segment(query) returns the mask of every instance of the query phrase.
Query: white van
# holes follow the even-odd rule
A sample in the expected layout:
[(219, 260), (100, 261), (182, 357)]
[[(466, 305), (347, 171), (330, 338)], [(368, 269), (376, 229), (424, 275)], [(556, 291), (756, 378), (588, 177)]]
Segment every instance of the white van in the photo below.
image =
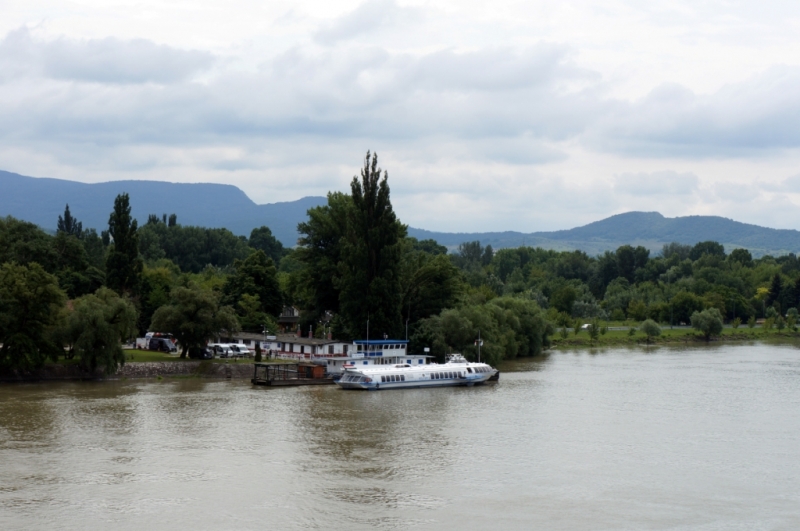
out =
[(233, 357), (233, 352), (229, 344), (217, 343), (219, 344), (209, 344), (208, 347), (214, 353), (214, 357), (223, 358)]
[(247, 346), (243, 344), (239, 343), (240, 344), (230, 344), (229, 346), (232, 351), (232, 355), (235, 357), (244, 357), (249, 358), (252, 354)]

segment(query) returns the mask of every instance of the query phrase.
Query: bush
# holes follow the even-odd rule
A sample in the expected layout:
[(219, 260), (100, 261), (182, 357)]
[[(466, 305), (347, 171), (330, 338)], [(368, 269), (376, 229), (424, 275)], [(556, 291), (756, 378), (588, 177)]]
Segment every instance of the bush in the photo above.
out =
[(738, 329), (742, 322), (741, 318), (736, 317), (732, 322), (732, 326), (734, 329)]
[(750, 316), (747, 322), (749, 328), (754, 328), (756, 324), (756, 320), (755, 316)]
[(648, 319), (640, 324), (640, 329), (647, 337), (648, 345), (652, 337), (658, 337), (661, 333), (661, 328), (656, 322), (651, 319)]
[(711, 308), (699, 312), (695, 311), (691, 317), (691, 321), (692, 327), (700, 331), (708, 342), (712, 335), (719, 335), (721, 332), (723, 327), (723, 323), (721, 314), (717, 308)]

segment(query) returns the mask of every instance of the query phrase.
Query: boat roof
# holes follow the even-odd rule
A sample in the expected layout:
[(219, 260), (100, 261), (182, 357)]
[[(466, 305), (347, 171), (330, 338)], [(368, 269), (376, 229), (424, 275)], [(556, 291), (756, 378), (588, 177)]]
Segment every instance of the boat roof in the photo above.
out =
[(323, 358), (329, 361), (332, 360), (336, 361), (340, 360), (344, 361), (359, 360), (359, 361), (370, 360), (387, 359), (395, 357), (400, 358), (405, 358), (412, 357), (417, 359), (422, 358), (433, 358), (436, 356), (417, 354), (407, 354), (390, 354), (382, 356), (359, 356), (355, 357), (349, 356), (334, 356)]

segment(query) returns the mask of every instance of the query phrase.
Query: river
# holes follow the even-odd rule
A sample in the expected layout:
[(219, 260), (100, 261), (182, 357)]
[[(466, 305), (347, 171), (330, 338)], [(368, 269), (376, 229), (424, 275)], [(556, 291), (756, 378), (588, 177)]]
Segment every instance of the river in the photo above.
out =
[(246, 381), (181, 380), (18, 384), (0, 386), (0, 529), (246, 530), (281, 529), (406, 529), (454, 530), (489, 529), (640, 530), (795, 529), (800, 527), (800, 350), (792, 345), (751, 344), (681, 349), (662, 348), (564, 352), (504, 365), (500, 383), (482, 387), (370, 392), (342, 391), (336, 387), (254, 388)]

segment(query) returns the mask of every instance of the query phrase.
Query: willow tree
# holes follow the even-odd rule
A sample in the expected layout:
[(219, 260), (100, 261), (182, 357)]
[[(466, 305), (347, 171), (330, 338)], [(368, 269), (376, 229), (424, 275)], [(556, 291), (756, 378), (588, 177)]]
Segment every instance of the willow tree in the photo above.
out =
[(368, 330), (371, 337), (392, 336), (397, 337), (402, 329), (400, 271), (402, 248), (402, 240), (406, 235), (406, 227), (397, 219), (391, 204), (387, 173), (378, 168), (378, 156), (367, 151), (360, 177), (355, 176), (351, 183), (352, 208), (348, 211), (346, 232), (342, 241), (339, 269), (339, 302), (341, 320), (348, 334), (353, 337), (366, 337)]

